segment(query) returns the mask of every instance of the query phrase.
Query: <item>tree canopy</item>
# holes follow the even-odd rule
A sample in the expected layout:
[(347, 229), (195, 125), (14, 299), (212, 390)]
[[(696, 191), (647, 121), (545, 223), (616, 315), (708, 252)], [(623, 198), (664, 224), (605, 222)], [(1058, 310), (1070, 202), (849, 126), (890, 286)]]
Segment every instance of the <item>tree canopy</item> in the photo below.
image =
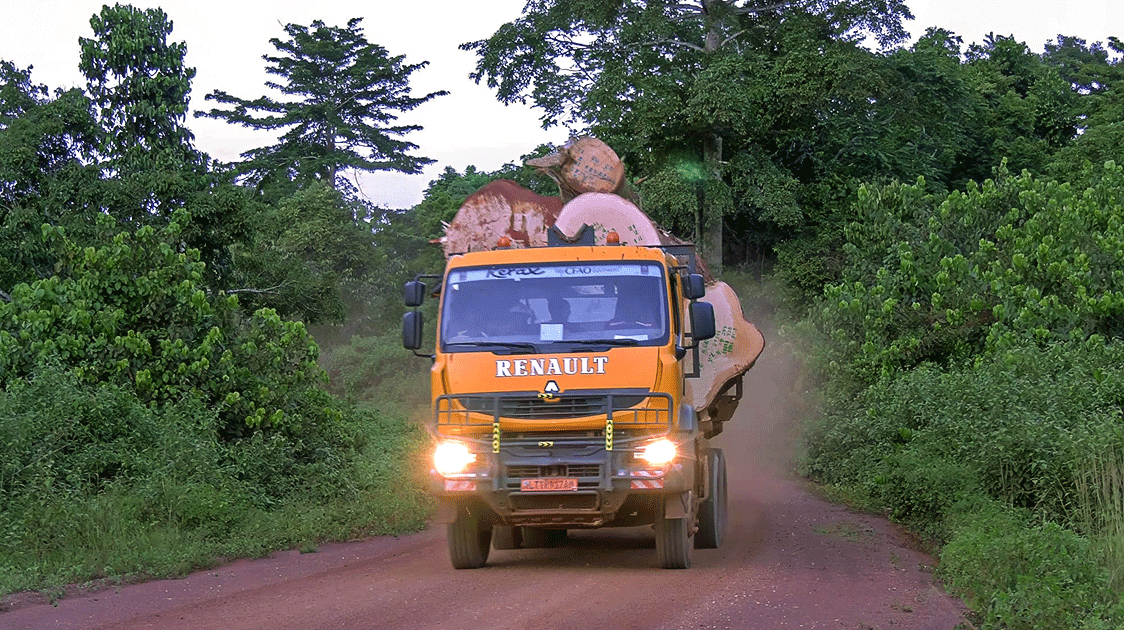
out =
[(862, 182), (924, 179), (933, 191), (958, 189), (987, 177), (1004, 158), (1012, 169), (1043, 173), (1076, 140), (1106, 159), (1115, 136), (1111, 123), (1088, 112), (1112, 111), (1113, 49), (1064, 38), (1041, 56), (1010, 37), (995, 35), (968, 46), (953, 33), (933, 28), (907, 48), (903, 22), (912, 17), (903, 2), (827, 1), (738, 2), (734, 1), (573, 3), (544, 0), (530, 3), (523, 16), (499, 27), (490, 37), (461, 45), (478, 55), (472, 78), (495, 89), (501, 102), (526, 102), (540, 109), (544, 126), (561, 125), (605, 139), (623, 157), (650, 213), (668, 228), (699, 243), (713, 262), (776, 259), (788, 281), (809, 297), (837, 278), (842, 262), (836, 254)]
[(266, 84), (286, 97), (280, 100), (267, 96), (247, 100), (218, 89), (205, 97), (223, 106), (196, 114), (260, 130), (284, 131), (276, 144), (243, 153), (244, 162), (235, 165), (235, 170), (263, 188), (281, 182), (322, 182), (334, 188), (340, 170), (416, 172), (434, 160), (410, 154), (419, 147), (403, 138), (421, 126), (396, 123), (400, 115), (448, 92), (438, 91), (419, 96), (412, 95), (409, 84), (410, 76), (429, 62), (406, 63), (404, 56), (391, 56), (384, 47), (368, 42), (360, 26), (361, 18), (354, 18), (343, 28), (329, 26), (318, 20), (307, 26), (292, 24), (284, 26), (288, 39), (271, 38), (278, 55), (264, 55), (268, 73), (278, 78)]
[[(543, 126), (558, 124), (589, 131), (608, 142), (643, 177), (652, 177), (651, 210), (665, 222), (696, 240), (714, 269), (721, 269), (724, 219), (746, 203), (761, 202), (764, 214), (790, 224), (799, 222), (793, 202), (792, 177), (822, 177), (814, 168), (813, 138), (795, 136), (815, 129), (825, 108), (859, 99), (874, 65), (859, 44), (867, 35), (887, 46), (907, 37), (901, 20), (911, 17), (903, 2), (869, 2), (865, 0), (797, 0), (777, 2), (739, 2), (727, 0), (699, 0), (695, 2), (649, 2), (577, 3), (546, 1), (529, 3), (523, 17), (502, 26), (490, 38), (461, 45), (479, 55), (473, 78), (495, 88), (501, 102), (529, 102), (543, 111)], [(771, 162), (780, 169), (756, 169), (753, 181), (733, 181), (748, 165), (763, 166)], [(752, 194), (767, 185), (763, 195)]]
[(194, 137), (184, 124), (189, 106), (189, 93), (196, 70), (185, 66), (186, 44), (167, 41), (173, 25), (161, 8), (142, 10), (129, 5), (116, 4), (112, 7), (106, 6), (90, 20), (94, 38), (80, 38), (81, 54), (80, 69), (87, 79), (87, 93), (96, 107), (103, 133), (99, 139), (99, 150), (107, 159), (109, 168), (118, 172), (153, 170), (169, 163), (175, 165), (197, 162), (199, 157), (192, 147)]

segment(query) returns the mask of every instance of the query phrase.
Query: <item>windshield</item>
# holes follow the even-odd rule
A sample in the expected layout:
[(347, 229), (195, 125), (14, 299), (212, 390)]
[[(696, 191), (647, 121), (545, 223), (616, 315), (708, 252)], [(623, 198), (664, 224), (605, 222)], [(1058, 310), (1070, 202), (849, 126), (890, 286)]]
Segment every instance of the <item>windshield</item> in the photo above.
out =
[(514, 266), (455, 269), (445, 280), (441, 324), (441, 344), (446, 351), (508, 348), (512, 351), (535, 351), (554, 344), (661, 345), (667, 341), (669, 326), (662, 266), (651, 263), (614, 262), (610, 263), (571, 263), (534, 266)]

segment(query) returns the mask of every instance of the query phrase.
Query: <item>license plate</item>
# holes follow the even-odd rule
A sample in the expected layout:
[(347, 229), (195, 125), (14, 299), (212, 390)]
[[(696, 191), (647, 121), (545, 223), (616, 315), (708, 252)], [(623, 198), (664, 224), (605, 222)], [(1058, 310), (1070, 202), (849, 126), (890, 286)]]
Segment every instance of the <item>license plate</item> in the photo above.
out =
[(576, 491), (578, 487), (578, 482), (576, 478), (534, 478), (521, 480), (521, 490), (527, 492), (572, 491)]

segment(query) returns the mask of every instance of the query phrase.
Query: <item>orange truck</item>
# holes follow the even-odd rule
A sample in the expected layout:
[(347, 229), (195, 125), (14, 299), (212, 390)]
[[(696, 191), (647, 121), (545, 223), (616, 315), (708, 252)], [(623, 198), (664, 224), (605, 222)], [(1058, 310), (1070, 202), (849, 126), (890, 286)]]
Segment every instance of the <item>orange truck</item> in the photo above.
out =
[[(442, 276), (421, 276), (405, 284), (405, 305), (418, 308), (428, 296), (439, 295), (435, 342), (427, 341), (420, 309), (408, 310), (403, 321), (403, 345), (431, 360), (433, 458), (430, 489), (439, 500), (438, 521), (447, 523), (448, 552), (455, 569), (484, 567), (491, 550), (559, 544), (570, 529), (653, 525), (658, 563), (665, 568), (689, 568), (693, 548), (717, 548), (723, 541), (727, 515), (727, 478), (723, 451), (712, 444), (741, 398), (742, 377), (764, 345), (759, 333), (745, 320), (729, 287), (705, 276), (691, 246), (641, 234), (651, 221), (627, 200), (608, 194), (584, 193), (560, 209), (531, 211), (500, 184), (494, 199), (483, 189), (457, 214), (481, 244), (467, 253), (449, 252)], [(481, 233), (491, 231), (483, 217), (499, 207), (501, 231), (489, 246)], [(565, 233), (561, 228), (583, 219), (597, 218)], [(418, 352), (434, 342), (432, 354)]]

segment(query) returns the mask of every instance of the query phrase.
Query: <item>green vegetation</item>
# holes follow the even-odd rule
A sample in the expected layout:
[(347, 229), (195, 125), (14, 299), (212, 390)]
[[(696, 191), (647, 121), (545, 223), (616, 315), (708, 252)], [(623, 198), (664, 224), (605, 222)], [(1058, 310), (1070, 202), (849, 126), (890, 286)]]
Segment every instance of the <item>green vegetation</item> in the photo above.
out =
[(1124, 378), (1124, 271), (1124, 169), (1111, 162), (1087, 175), (1085, 187), (998, 171), (996, 179), (945, 195), (927, 195), (923, 185), (890, 185), (860, 190), (857, 206), (861, 218), (847, 228), (845, 280), (830, 286), (802, 326), (813, 342), (810, 360), (826, 390), (827, 403), (806, 436), (805, 473), (818, 481), (848, 487), (864, 501), (944, 544), (939, 571), (980, 613), (986, 628), (1115, 628), (1124, 622), (1121, 573), (1122, 477)]
[(232, 556), (257, 555), (311, 541), (415, 530), (422, 526), (430, 505), (420, 490), (422, 431), (399, 414), (380, 413), (337, 400), (325, 392), (316, 346), (299, 322), (284, 321), (268, 308), (243, 316), (234, 297), (208, 295), (198, 284), (203, 276), (197, 250), (173, 251), (179, 225), (173, 222), (159, 235), (150, 227), (118, 235), (109, 246), (78, 249), (53, 229), (44, 233), (62, 242), (59, 275), (14, 289), (9, 303), (0, 302), (0, 375), (6, 387), (0, 392), (0, 439), (6, 452), (0, 470), (0, 592), (37, 588), (107, 576), (176, 574)]
[[(56, 592), (64, 584), (102, 578), (120, 580), (175, 575), (231, 557), (263, 555), (284, 547), (313, 552), (319, 542), (418, 530), (433, 506), (422, 490), (424, 432), (407, 416), (419, 393), (369, 388), (350, 398), (333, 395), (311, 327), (374, 320), (365, 309), (373, 305), (384, 322), (398, 315), (370, 296), (402, 281), (385, 277), (389, 262), (371, 247), (374, 210), (326, 173), (324, 163), (300, 164), (286, 187), (273, 180), (267, 193), (236, 180), (234, 168), (214, 163), (195, 149), (184, 123), (193, 70), (184, 66), (186, 45), (167, 41), (172, 25), (162, 10), (108, 5), (90, 21), (95, 37), (80, 42), (88, 89), (55, 93), (32, 83), (30, 72), (0, 61), (0, 446), (0, 594), (33, 588)], [(318, 50), (361, 45), (357, 26), (327, 31)], [(414, 164), (402, 154), (409, 142), (383, 145), (385, 162), (363, 162), (371, 170)], [(354, 91), (405, 78), (362, 72), (371, 84), (353, 83)], [(425, 383), (424, 366), (416, 362), (397, 371)], [(377, 410), (370, 401), (391, 393), (401, 405)], [(287, 123), (315, 125), (315, 113), (303, 110)], [(394, 83), (402, 107), (415, 107), (404, 84)]]
[(187, 399), (156, 408), (142, 404), (128, 386), (84, 384), (59, 367), (47, 367), (31, 379), (11, 381), (0, 397), (0, 436), (6, 455), (0, 466), (0, 593), (38, 589), (103, 577), (122, 579), (176, 575), (232, 557), (255, 556), (320, 540), (346, 540), (369, 535), (396, 533), (420, 529), (431, 506), (419, 489), (417, 462), (424, 435), (410, 425), (368, 411), (352, 410), (341, 421), (303, 432), (300, 438), (261, 432), (237, 440), (217, 439), (221, 422), (217, 413), (197, 400)]

